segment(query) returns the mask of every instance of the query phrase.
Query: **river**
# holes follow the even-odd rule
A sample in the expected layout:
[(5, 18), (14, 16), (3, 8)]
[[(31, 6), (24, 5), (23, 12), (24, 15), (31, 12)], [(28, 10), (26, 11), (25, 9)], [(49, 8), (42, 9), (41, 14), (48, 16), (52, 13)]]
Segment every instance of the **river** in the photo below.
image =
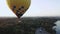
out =
[[(49, 31), (44, 30), (46, 29), (42, 27), (36, 29), (35, 34), (53, 34), (53, 33), (56, 34), (60, 34), (60, 21), (58, 21), (54, 23), (57, 25), (52, 28), (52, 33), (48, 32)], [(53, 30), (54, 30), (54, 31), (53, 32)], [(56, 32), (55, 33), (55, 31), (56, 31)]]
[(57, 25), (56, 28), (56, 34), (60, 34), (60, 21), (57, 21), (56, 24)]

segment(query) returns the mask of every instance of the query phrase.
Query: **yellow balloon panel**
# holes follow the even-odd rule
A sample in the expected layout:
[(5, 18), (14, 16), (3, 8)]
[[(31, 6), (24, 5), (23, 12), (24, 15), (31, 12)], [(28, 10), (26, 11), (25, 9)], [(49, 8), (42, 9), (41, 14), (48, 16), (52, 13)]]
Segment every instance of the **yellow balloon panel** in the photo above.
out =
[(7, 0), (7, 3), (10, 9), (17, 15), (16, 12), (18, 11), (22, 13), (23, 15), (29, 7), (31, 2), (31, 0)]

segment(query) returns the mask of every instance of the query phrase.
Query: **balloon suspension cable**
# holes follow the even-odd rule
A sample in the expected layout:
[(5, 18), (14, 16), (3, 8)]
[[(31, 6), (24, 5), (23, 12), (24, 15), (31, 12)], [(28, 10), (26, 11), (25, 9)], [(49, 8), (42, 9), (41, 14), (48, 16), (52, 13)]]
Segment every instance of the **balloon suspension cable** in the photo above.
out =
[(19, 18), (18, 22), (20, 23), (21, 22), (21, 18)]

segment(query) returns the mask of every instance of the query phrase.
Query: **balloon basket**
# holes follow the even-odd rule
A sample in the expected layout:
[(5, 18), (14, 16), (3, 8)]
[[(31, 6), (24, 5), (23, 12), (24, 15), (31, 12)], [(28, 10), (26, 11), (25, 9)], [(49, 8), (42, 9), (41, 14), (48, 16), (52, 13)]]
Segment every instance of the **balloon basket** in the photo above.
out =
[(18, 22), (20, 23), (22, 21), (19, 20)]
[(20, 18), (18, 19), (18, 23), (21, 23), (22, 22)]

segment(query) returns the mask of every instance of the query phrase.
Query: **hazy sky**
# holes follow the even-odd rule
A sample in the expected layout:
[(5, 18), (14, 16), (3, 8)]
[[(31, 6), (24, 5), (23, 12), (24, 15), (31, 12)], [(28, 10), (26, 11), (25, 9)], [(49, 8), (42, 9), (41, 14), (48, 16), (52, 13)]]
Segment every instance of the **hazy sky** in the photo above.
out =
[[(23, 16), (24, 17), (25, 16), (29, 16), (27, 17), (31, 16), (35, 16), (33, 17), (38, 16), (60, 16), (60, 0), (31, 0), (31, 4), (30, 7)], [(5, 16), (10, 17), (16, 17), (16, 16), (9, 8), (6, 3), (6, 0), (0, 0), (0, 17), (7, 17)]]

